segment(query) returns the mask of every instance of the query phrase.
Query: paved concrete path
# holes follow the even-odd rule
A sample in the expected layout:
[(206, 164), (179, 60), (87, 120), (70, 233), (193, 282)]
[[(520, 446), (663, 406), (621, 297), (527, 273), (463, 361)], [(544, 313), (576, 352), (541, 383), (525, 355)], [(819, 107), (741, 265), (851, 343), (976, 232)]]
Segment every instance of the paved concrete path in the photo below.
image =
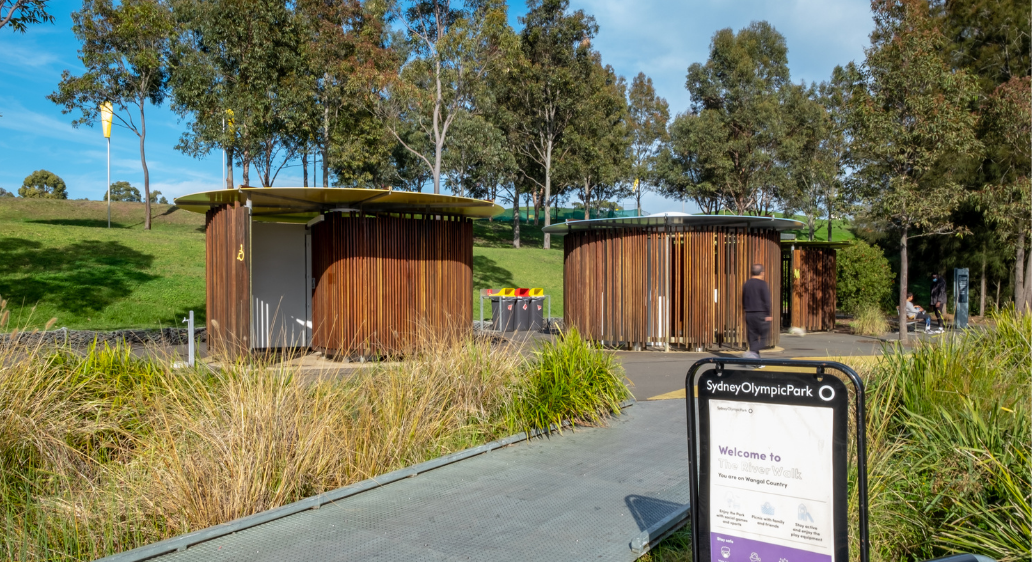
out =
[[(692, 364), (699, 359), (716, 356), (741, 356), (741, 352), (696, 353), (677, 351), (666, 352), (660, 351), (618, 351), (618, 356), (632, 385), (630, 389), (638, 401), (662, 398), (684, 398), (684, 386), (686, 373)], [(778, 348), (761, 352), (761, 356), (779, 359), (800, 359), (833, 358), (854, 367), (859, 363), (868, 361), (873, 357), (881, 354), (883, 341), (875, 338), (839, 333), (813, 333), (802, 336), (792, 336), (782, 332)]]
[(155, 559), (164, 562), (211, 561), (418, 561), (635, 560), (639, 555), (631, 547), (663, 522), (685, 512), (689, 501), (685, 412), (683, 401), (640, 403), (628, 408), (606, 428), (584, 428), (509, 446), (358, 494), (345, 499), (215, 539)]

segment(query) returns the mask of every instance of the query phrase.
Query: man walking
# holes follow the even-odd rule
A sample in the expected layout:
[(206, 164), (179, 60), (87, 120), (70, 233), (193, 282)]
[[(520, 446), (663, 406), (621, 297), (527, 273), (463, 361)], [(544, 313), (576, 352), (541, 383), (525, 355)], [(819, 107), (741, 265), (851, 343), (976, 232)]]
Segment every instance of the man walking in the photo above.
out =
[(945, 280), (936, 273), (932, 273), (931, 298), (931, 306), (937, 320), (939, 332), (943, 331), (945, 326), (942, 315), (946, 307), (946, 293), (947, 289)]
[(751, 270), (751, 278), (743, 285), (742, 294), (743, 309), (745, 313), (746, 328), (749, 351), (743, 354), (743, 358), (760, 359), (759, 350), (766, 346), (772, 318), (770, 290), (767, 283), (763, 280), (764, 272), (762, 264), (753, 264)]

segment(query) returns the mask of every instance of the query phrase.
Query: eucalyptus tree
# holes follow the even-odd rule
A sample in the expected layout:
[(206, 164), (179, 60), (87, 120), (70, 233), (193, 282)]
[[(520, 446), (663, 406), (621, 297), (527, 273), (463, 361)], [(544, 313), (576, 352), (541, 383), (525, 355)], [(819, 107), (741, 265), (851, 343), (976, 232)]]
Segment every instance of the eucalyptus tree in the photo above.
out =
[(580, 105), (567, 137), (567, 143), (572, 148), (566, 172), (559, 176), (567, 176), (570, 183), (577, 186), (585, 214), (585, 220), (589, 219), (592, 200), (602, 194), (610, 195), (605, 186), (614, 186), (628, 177), (631, 165), (628, 155), (631, 151), (632, 136), (626, 96), (626, 83), (609, 65), (603, 66), (599, 55), (595, 52), (591, 71), (586, 83), (589, 94)]
[(444, 163), (448, 186), (455, 195), (465, 197), (490, 198), (493, 188), (503, 178), (511, 174), (515, 168), (515, 161), (502, 132), (482, 116), (463, 113), (454, 121), (453, 135), (444, 158)]
[(42, 23), (54, 23), (54, 16), (47, 12), (47, 5), (49, 0), (0, 0), (0, 29), (7, 27), (19, 32), (25, 32), (27, 25)]
[(367, 103), (369, 92), (378, 90), (396, 74), (406, 53), (390, 48), (391, 32), (385, 23), (386, 7), (376, 2), (363, 3), (358, 0), (300, 0), (297, 4), (297, 11), (305, 27), (307, 40), (300, 46), (305, 55), (302, 69), (297, 72), (306, 86), (299, 88), (298, 118), (296, 124), (298, 142), (314, 142), (322, 158), (322, 187), (329, 187), (331, 174), (342, 185), (361, 185), (392, 181), (382, 175), (383, 164), (391, 160), (391, 150), (396, 143), (390, 138), (384, 125)]
[(636, 201), (638, 215), (641, 216), (641, 196), (659, 183), (658, 163), (663, 144), (668, 140), (667, 125), (670, 118), (668, 102), (657, 95), (651, 79), (641, 72), (633, 79), (629, 93), (629, 115), (628, 124), (632, 141), (630, 146), (631, 172), (635, 186), (632, 191)]
[[(461, 113), (479, 113), (478, 98), (485, 94), (487, 74), (505, 58), (507, 45), (512, 43), (511, 31), (506, 20), (505, 0), (466, 0), (463, 4), (446, 0), (399, 0), (391, 3), (386, 13), (388, 20), (404, 30), (397, 42), (391, 45), (404, 55), (395, 78), (381, 84), (371, 106), (394, 139), (426, 164), (431, 171), (435, 193), (440, 193), (445, 151), (453, 123)], [(402, 133), (406, 129), (427, 142), (409, 142)]]
[(77, 77), (67, 70), (63, 71), (58, 90), (46, 97), (62, 107), (63, 114), (78, 111), (80, 116), (71, 123), (76, 127), (83, 125), (92, 126), (100, 115), (101, 103), (110, 102), (113, 106), (113, 124), (131, 131), (138, 137), (140, 158), (144, 178), (145, 212), (144, 229), (151, 229), (150, 179), (145, 150), (147, 104), (160, 105), (166, 96), (168, 73), (167, 48), (174, 26), (171, 10), (162, 0), (124, 0), (116, 6), (109, 0), (85, 0), (81, 11), (72, 13), (73, 31), (81, 45), (78, 57), (87, 71)]
[(710, 131), (714, 126), (702, 121), (713, 121), (713, 115), (709, 113), (700, 115), (687, 112), (676, 116), (669, 126), (669, 141), (662, 150), (657, 160), (658, 183), (664, 195), (675, 199), (692, 201), (704, 214), (714, 214), (721, 209), (722, 196), (720, 188), (714, 177), (716, 167), (713, 162), (715, 156), (721, 154), (717, 145), (722, 143), (722, 139), (710, 135)]
[(771, 211), (780, 196), (780, 189), (787, 181), (781, 153), (789, 134), (784, 113), (784, 98), (790, 87), (786, 40), (768, 22), (753, 22), (736, 34), (730, 29), (719, 30), (713, 37), (708, 62), (693, 64), (688, 68), (686, 86), (692, 97), (691, 113), (700, 118), (691, 122), (698, 145), (685, 147), (694, 152), (689, 158), (702, 167), (702, 175), (708, 188), (718, 193), (723, 203), (739, 214), (758, 213), (765, 214)]
[(950, 216), (964, 197), (964, 187), (958, 178), (959, 162), (978, 153), (980, 147), (975, 135), (975, 117), (970, 109), (976, 92), (973, 81), (966, 73), (952, 69), (944, 57), (947, 45), (945, 38), (919, 6), (902, 2), (878, 4), (875, 14), (876, 29), (864, 63), (859, 72), (860, 81), (851, 94), (850, 107), (851, 161), (856, 168), (852, 178), (865, 202), (867, 215), (886, 222), (900, 238), (899, 340), (907, 341), (905, 309), (908, 289), (908, 241), (915, 237), (956, 232)]
[(840, 199), (845, 151), (845, 139), (841, 121), (833, 117), (835, 90), (828, 82), (820, 85), (814, 84), (807, 88), (801, 87), (793, 88), (786, 105), (786, 113), (790, 123), (790, 140), (786, 144), (786, 160), (789, 176), (782, 193), (785, 212), (800, 212), (805, 216), (809, 240), (813, 240), (820, 216), (825, 215), (829, 242), (832, 236), (831, 225), (836, 210), (842, 207)]
[[(580, 10), (568, 14), (569, 0), (529, 0), (527, 15), (520, 20), (525, 25), (520, 35), (519, 56), (507, 74), (507, 85), (500, 96), (500, 104), (513, 116), (507, 120), (510, 142), (523, 162), (522, 175), (540, 194), (539, 200), (544, 204), (544, 223), (546, 227), (551, 223), (549, 206), (552, 196), (552, 170), (567, 157), (570, 148), (565, 141), (565, 136), (581, 105), (590, 94), (585, 86), (593, 64), (590, 41), (598, 29), (594, 19)], [(550, 233), (543, 236), (543, 248), (550, 248)]]
[[(217, 149), (225, 149), (227, 157), (227, 188), (234, 185), (232, 172), (235, 159), (239, 159), (243, 184), (250, 185), (250, 170), (256, 159), (263, 165), (275, 151), (290, 149), (284, 134), (282, 119), (291, 96), (282, 95), (285, 77), (301, 66), (303, 30), (290, 5), (282, 0), (173, 0), (178, 25), (177, 32), (170, 48), (170, 81), (173, 111), (190, 120), (177, 148), (186, 154), (202, 157)], [(271, 180), (272, 176), (267, 167), (261, 181)]]
[(987, 156), (985, 165), (993, 179), (977, 194), (976, 199), (987, 220), (995, 226), (1000, 240), (1013, 245), (1015, 259), (1014, 266), (1014, 290), (1015, 304), (1018, 311), (1027, 312), (1032, 306), (1032, 256), (1026, 255), (1026, 246), (1030, 236), (1032, 199), (1030, 182), (1032, 177), (1032, 150), (1028, 139), (1032, 136), (1032, 79), (1014, 77), (996, 88), (983, 102), (980, 118), (980, 126)]

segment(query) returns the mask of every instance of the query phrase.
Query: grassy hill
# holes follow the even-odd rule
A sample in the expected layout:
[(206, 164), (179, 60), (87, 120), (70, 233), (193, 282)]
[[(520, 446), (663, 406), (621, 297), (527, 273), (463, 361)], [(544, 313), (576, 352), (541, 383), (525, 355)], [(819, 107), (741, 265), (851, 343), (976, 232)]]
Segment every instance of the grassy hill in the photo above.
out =
[[(112, 203), (112, 229), (107, 229), (106, 202), (86, 201), (32, 200), (0, 197), (0, 297), (7, 300), (11, 315), (9, 326), (39, 328), (55, 317), (55, 326), (82, 329), (156, 328), (176, 325), (188, 310), (193, 310), (203, 322), (205, 305), (203, 216), (165, 205), (153, 205), (153, 229), (144, 232), (142, 203)], [(552, 314), (562, 314), (562, 246), (560, 238), (551, 250), (542, 250), (540, 226), (521, 225), (524, 248), (518, 250), (511, 248), (511, 223), (477, 221), (475, 225), (473, 318), (479, 318), (479, 300), (475, 294), (480, 288), (521, 287), (542, 287), (553, 296)]]

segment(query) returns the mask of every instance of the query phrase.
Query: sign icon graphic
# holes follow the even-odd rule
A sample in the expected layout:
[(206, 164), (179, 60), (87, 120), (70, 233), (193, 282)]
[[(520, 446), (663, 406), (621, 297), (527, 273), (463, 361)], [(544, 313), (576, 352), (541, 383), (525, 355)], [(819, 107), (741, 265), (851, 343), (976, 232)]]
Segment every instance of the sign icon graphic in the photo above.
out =
[(774, 515), (775, 511), (774, 507), (768, 502), (765, 502), (761, 507), (761, 513), (765, 515)]
[(798, 512), (798, 519), (802, 521), (808, 521), (812, 523), (814, 521), (805, 504), (799, 504), (797, 512)]
[(750, 562), (761, 562), (761, 559), (756, 552), (751, 553), (751, 554), (749, 558)]
[(724, 558), (728, 558), (730, 554), (730, 548), (725, 546), (720, 549), (721, 554)]

